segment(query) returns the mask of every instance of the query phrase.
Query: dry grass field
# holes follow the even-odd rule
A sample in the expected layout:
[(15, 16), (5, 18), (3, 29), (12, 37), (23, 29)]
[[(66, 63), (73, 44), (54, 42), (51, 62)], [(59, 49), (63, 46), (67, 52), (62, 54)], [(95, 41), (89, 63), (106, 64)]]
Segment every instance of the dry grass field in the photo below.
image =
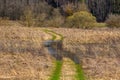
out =
[[(13, 22), (8, 25), (7, 25), (3, 23), (0, 27), (0, 80), (49, 80), (52, 74), (51, 74), (53, 70), (55, 67), (54, 62), (55, 60), (50, 56), (48, 51), (43, 46), (43, 41), (53, 38), (49, 35), (42, 31), (43, 28), (25, 27), (18, 27), (23, 25), (21, 25), (15, 22), (14, 24)], [(60, 28), (47, 28), (57, 33), (62, 34), (64, 38), (63, 43), (63, 49), (64, 53), (67, 52), (65, 55), (68, 55), (69, 57), (65, 56), (69, 60), (71, 56), (76, 55), (79, 60), (81, 63), (83, 69), (87, 78), (87, 80), (120, 80), (120, 34), (120, 30), (114, 29), (106, 29), (86, 30), (80, 29)], [(73, 62), (72, 64), (66, 63), (68, 62), (72, 62), (63, 59), (64, 62), (62, 67), (60, 79), (63, 80), (67, 80), (74, 79), (75, 71)], [(70, 77), (67, 76), (69, 75)]]
[(118, 42), (120, 38), (120, 29), (108, 29), (110, 28), (106, 29), (82, 29), (68, 28), (51, 28), (52, 30), (58, 33), (63, 35), (65, 38), (64, 42), (66, 43), (64, 44), (68, 44), (72, 43), (70, 44), (79, 43), (81, 44), (84, 43), (82, 44), (87, 43), (109, 43), (115, 41), (116, 42), (117, 41)]
[(42, 47), (42, 42), (47, 39), (51, 37), (40, 30), (41, 29), (35, 28), (20, 27), (16, 26), (0, 26), (0, 80), (48, 80), (48, 79), (51, 74), (52, 69), (54, 65), (53, 66), (53, 61), (47, 51), (47, 50)]
[(120, 46), (120, 30), (113, 29), (103, 29), (89, 30), (77, 29), (59, 28), (60, 29), (56, 28), (52, 29), (52, 30), (64, 36), (63, 46), (63, 49), (66, 51), (68, 51), (72, 54), (68, 54), (68, 56), (75, 54), (79, 59), (80, 60), (85, 73), (88, 79), (89, 80), (120, 80)]

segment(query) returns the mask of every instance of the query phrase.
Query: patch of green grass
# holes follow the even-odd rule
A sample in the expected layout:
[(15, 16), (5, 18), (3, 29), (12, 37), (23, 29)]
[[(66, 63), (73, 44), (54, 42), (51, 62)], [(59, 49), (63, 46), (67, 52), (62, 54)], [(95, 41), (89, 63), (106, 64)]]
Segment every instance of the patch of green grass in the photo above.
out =
[[(52, 77), (51, 75), (50, 80), (59, 80), (60, 78), (61, 70), (63, 62), (62, 61), (58, 61), (58, 59), (55, 63), (55, 70), (53, 72)], [(60, 34), (58, 34), (50, 30), (46, 29), (44, 29), (44, 33), (45, 31), (46, 33), (51, 35), (52, 36), (52, 40), (54, 40), (55, 41), (57, 36), (56, 35), (60, 36), (61, 40), (60, 38), (61, 41), (63, 39)]]
[(56, 39), (56, 35), (49, 33), (50, 31), (51, 30), (44, 29), (43, 31), (49, 34), (53, 37), (52, 38), (51, 40), (55, 40)]
[(63, 40), (64, 39), (63, 35), (53, 32), (55, 31), (50, 31), (53, 33), (60, 36), (62, 38), (59, 40)]
[(50, 79), (51, 80), (59, 80), (60, 78), (61, 71), (63, 62), (61, 61), (56, 61), (55, 65), (56, 65), (55, 69)]
[(86, 80), (82, 67), (81, 68), (80, 64), (77, 64), (75, 65), (76, 69), (76, 74), (77, 72), (76, 79), (79, 80)]
[[(46, 29), (44, 29), (45, 32), (51, 35), (52, 35), (52, 40), (55, 40), (56, 38), (56, 35), (60, 35), (59, 36), (62, 38), (59, 40), (63, 40), (64, 39), (63, 35), (56, 33), (53, 31)], [(53, 34), (48, 33), (50, 32), (53, 33)], [(54, 34), (55, 34), (56, 34), (55, 36)]]
[(94, 23), (94, 26), (97, 28), (103, 28), (107, 26), (107, 24), (105, 23)]

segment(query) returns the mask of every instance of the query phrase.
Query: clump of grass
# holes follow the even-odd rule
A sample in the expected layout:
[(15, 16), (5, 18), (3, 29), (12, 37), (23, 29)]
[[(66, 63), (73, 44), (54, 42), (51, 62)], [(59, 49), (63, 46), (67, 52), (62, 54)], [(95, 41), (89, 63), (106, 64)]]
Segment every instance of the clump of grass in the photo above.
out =
[(56, 61), (55, 65), (56, 65), (55, 69), (50, 79), (51, 80), (59, 80), (60, 78), (61, 71), (62, 65), (63, 63), (60, 61)]

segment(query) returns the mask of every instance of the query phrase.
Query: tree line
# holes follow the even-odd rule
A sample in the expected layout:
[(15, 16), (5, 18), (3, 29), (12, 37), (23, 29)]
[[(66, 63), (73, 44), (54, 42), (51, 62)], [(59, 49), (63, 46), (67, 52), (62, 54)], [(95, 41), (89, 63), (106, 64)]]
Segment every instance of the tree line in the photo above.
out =
[(59, 7), (59, 8), (63, 9), (65, 4), (66, 5), (67, 5), (72, 3), (73, 5), (78, 6), (80, 2), (81, 3), (86, 3), (86, 4), (88, 7), (90, 12), (95, 16), (96, 16), (98, 22), (99, 21), (105, 21), (108, 15), (112, 13), (115, 14), (120, 14), (120, 0), (0, 0), (0, 17), (8, 17), (13, 20), (20, 19), (20, 16), (22, 16), (24, 11), (27, 6), (28, 6), (32, 9), (34, 13), (40, 13), (42, 10), (45, 11), (48, 9), (46, 7), (41, 10), (42, 4), (43, 3), (50, 5), (55, 8)]
[(93, 15), (97, 17), (97, 21), (103, 21), (107, 19), (105, 18), (107, 18), (109, 14), (120, 14), (120, 0), (87, 0), (87, 4), (89, 9), (90, 9), (90, 11)]

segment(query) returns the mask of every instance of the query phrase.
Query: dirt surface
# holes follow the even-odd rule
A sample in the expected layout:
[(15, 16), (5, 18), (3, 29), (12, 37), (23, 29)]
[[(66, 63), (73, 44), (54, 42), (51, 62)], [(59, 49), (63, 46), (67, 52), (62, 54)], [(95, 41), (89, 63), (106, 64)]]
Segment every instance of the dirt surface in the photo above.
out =
[(63, 61), (62, 71), (61, 78), (60, 80), (77, 80), (75, 78), (76, 74), (75, 63), (71, 60), (68, 58), (64, 58)]

